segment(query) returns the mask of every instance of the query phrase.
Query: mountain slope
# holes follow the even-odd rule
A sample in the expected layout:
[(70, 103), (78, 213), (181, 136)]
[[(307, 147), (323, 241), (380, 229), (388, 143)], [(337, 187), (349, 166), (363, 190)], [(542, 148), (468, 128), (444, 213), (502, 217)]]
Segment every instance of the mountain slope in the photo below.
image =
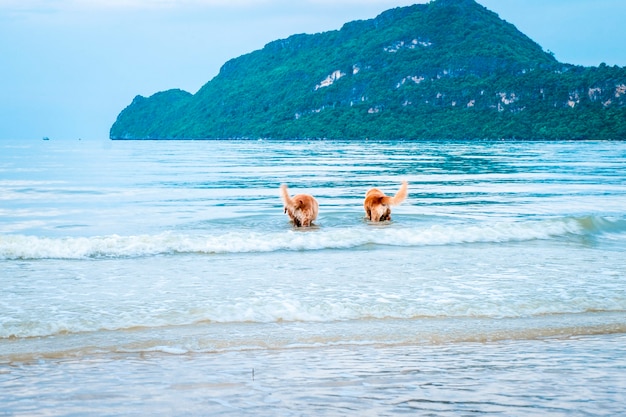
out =
[(194, 95), (178, 90), (163, 91), (148, 98), (139, 96), (121, 113), (109, 132), (112, 139), (250, 138), (427, 139), (453, 138), (604, 139), (626, 138), (626, 69), (614, 67), (585, 68), (562, 64), (514, 27), (472, 0), (436, 0), (430, 3), (388, 10), (374, 19), (347, 23), (340, 30), (311, 35), (296, 35), (269, 43), (264, 48), (228, 61), (217, 76), (206, 84)]

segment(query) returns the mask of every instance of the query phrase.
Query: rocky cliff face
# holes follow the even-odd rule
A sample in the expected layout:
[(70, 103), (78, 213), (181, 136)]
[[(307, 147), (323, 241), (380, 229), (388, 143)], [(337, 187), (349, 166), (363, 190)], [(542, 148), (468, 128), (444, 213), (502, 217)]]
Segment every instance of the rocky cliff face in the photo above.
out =
[(538, 139), (626, 139), (626, 69), (605, 66), (586, 68), (561, 63), (514, 27), (472, 0), (436, 0), (428, 4), (392, 9), (373, 19), (346, 23), (341, 30), (312, 35), (297, 35), (270, 43), (262, 49), (228, 61), (217, 76), (206, 84), (194, 95), (178, 90), (165, 91), (148, 98), (138, 96), (120, 115), (111, 129), (111, 139), (252, 138), (422, 139), (511, 138)]

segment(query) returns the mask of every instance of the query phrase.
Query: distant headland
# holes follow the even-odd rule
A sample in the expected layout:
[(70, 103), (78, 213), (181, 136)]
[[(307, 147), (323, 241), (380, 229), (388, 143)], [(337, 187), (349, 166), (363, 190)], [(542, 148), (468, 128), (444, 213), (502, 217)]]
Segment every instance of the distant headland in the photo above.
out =
[(299, 34), (267, 44), (264, 48), (225, 62), (218, 74), (195, 94), (176, 89), (157, 93), (149, 97), (137, 96), (118, 116), (110, 131), (110, 138), (116, 140), (161, 139), (420, 139), (532, 139), (553, 140), (586, 139), (626, 139), (626, 67), (584, 67), (558, 62), (553, 55), (497, 15), (472, 0), (434, 0), (429, 3), (391, 9), (372, 19), (346, 23), (340, 30), (314, 34)]

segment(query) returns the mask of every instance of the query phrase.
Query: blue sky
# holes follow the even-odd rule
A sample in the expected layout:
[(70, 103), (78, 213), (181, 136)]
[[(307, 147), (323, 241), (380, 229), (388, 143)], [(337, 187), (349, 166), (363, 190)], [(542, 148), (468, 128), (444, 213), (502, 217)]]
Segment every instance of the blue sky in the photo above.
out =
[[(339, 28), (347, 21), (372, 18), (386, 9), (427, 1), (378, 0), (10, 0), (0, 0), (0, 139), (39, 139), (45, 135), (53, 139), (106, 139), (111, 125), (120, 111), (138, 94), (146, 96), (172, 88), (180, 88), (194, 93), (205, 83), (215, 76), (225, 61), (263, 47), (268, 42), (298, 33), (315, 33)], [(603, 62), (612, 65), (626, 66), (626, 0), (476, 0), (481, 4), (497, 13), (555, 55), (560, 61), (582, 65), (598, 65)]]

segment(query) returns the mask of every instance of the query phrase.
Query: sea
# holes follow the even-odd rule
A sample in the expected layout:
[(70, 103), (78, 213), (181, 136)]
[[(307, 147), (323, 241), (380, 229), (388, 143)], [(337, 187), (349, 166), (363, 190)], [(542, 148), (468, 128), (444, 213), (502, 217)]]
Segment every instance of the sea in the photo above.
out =
[[(272, 141), (268, 140), (174, 141), (44, 140), (0, 140), (0, 416), (615, 416), (626, 415), (626, 141)], [(291, 193), (310, 193), (320, 202), (319, 216), (312, 228), (294, 228), (283, 211), (279, 185), (287, 184)], [(408, 200), (392, 209), (392, 221), (372, 224), (364, 219), (363, 197), (374, 186), (393, 196), (404, 179), (410, 184)]]

